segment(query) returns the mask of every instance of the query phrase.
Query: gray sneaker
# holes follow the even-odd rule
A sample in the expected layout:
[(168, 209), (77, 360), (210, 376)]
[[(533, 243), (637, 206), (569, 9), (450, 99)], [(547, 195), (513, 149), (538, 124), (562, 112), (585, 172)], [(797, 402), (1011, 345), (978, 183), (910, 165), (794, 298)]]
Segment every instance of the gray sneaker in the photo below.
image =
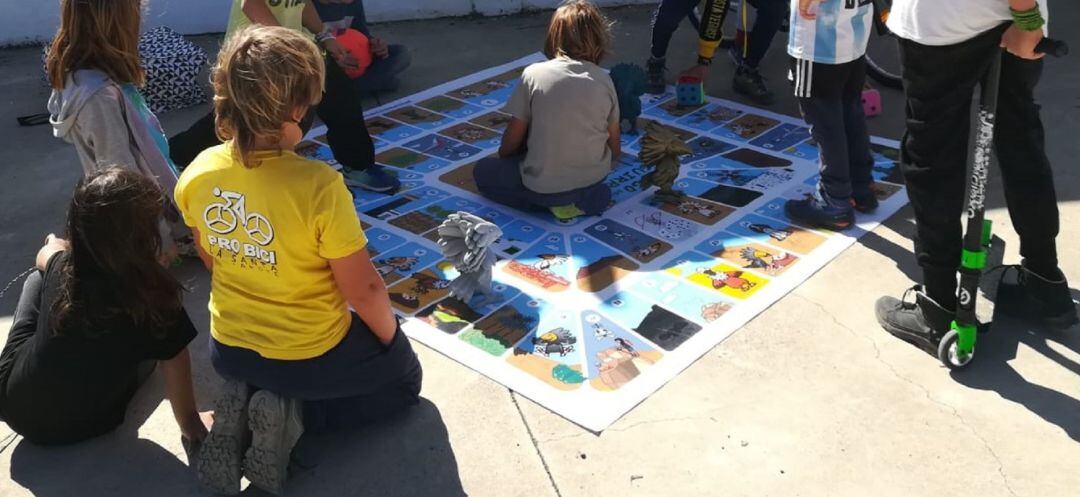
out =
[(198, 479), (202, 487), (208, 491), (218, 494), (233, 495), (240, 492), (241, 476), (241, 459), (249, 441), (248, 420), (248, 410), (249, 392), (246, 383), (230, 380), (225, 384), (215, 405), (214, 420), (213, 426), (199, 449), (196, 466)]
[(304, 430), (302, 418), (302, 401), (295, 399), (289, 399), (261, 389), (252, 396), (248, 412), (252, 435), (252, 442), (243, 460), (244, 474), (254, 485), (268, 492), (278, 495), (282, 493), (287, 477), (291, 452)]

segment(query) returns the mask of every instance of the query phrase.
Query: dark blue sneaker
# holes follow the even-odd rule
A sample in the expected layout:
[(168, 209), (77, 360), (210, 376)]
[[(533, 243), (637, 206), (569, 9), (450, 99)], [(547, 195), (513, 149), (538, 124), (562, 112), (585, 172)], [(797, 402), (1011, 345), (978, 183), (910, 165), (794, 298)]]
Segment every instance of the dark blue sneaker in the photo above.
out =
[(823, 228), (837, 231), (841, 231), (851, 227), (855, 222), (854, 210), (848, 199), (839, 200), (835, 199), (825, 200), (825, 195), (819, 192), (804, 199), (798, 200), (788, 200), (785, 204), (785, 212), (792, 221), (813, 228)]
[(852, 205), (856, 211), (866, 214), (874, 212), (879, 206), (879, 202), (873, 190), (869, 188), (865, 188), (864, 190), (857, 190), (853, 192), (851, 200)]
[(343, 174), (345, 178), (345, 182), (348, 186), (352, 186), (376, 192), (393, 192), (400, 188), (401, 184), (399, 180), (380, 166), (374, 165), (364, 170), (343, 170)]

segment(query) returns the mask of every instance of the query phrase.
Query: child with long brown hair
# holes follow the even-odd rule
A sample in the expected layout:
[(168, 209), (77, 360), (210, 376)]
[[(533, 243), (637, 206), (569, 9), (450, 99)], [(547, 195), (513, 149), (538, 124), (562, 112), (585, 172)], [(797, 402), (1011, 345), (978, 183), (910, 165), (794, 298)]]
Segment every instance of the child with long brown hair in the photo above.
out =
[(203, 151), (182, 174), (175, 195), (184, 219), (196, 234), (197, 245), (211, 274), (211, 359), (216, 370), (228, 381), (216, 406), (214, 426), (201, 450), (197, 473), (205, 488), (220, 493), (238, 493), (241, 474), (263, 489), (279, 493), (286, 479), (291, 450), (303, 432), (345, 427), (384, 417), (418, 401), (422, 371), (408, 339), (399, 331), (384, 284), (366, 251), (366, 239), (343, 177), (326, 164), (300, 157), (293, 150), (303, 136), (298, 121), (321, 99), (325, 63), (315, 44), (298, 31), (280, 27), (259, 26), (241, 29), (222, 46), (213, 74), (217, 131), (227, 142)]
[(518, 84), (503, 110), (514, 116), (503, 136), (498, 158), (480, 160), (474, 170), (474, 177), (480, 192), (491, 200), (523, 210), (538, 207), (550, 209), (557, 218), (566, 219), (582, 215), (598, 215), (608, 208), (611, 201), (611, 191), (604, 181), (620, 154), (619, 106), (612, 79), (598, 65), (610, 46), (610, 22), (591, 2), (576, 0), (563, 4), (552, 16), (543, 50), (550, 60), (530, 65), (524, 71)]
[(168, 397), (184, 438), (199, 442), (207, 433), (195, 406), (187, 345), (197, 333), (182, 306), (182, 286), (157, 262), (162, 248), (157, 226), (164, 194), (150, 179), (122, 167), (108, 167), (91, 173), (76, 187), (68, 213), (66, 240), (50, 235), (36, 258), (36, 269), (25, 282), (14, 316), (8, 340), (0, 356), (0, 418), (31, 442), (43, 444), (69, 444), (107, 433), (122, 424), (127, 406), (137, 389), (144, 361), (161, 360)]
[[(89, 174), (107, 165), (120, 164), (131, 167), (155, 181), (164, 191), (172, 193), (178, 172), (169, 158), (168, 142), (157, 119), (147, 106), (138, 89), (146, 81), (138, 50), (142, 0), (60, 0), (61, 19), (60, 26), (49, 49), (46, 62), (49, 81), (53, 89), (48, 105), (54, 135), (74, 144), (85, 174)], [(162, 235), (168, 240), (184, 240), (190, 235), (181, 225), (170, 228), (162, 223)], [(176, 214), (169, 201), (165, 217), (176, 219)], [(168, 243), (167, 251), (176, 250)]]

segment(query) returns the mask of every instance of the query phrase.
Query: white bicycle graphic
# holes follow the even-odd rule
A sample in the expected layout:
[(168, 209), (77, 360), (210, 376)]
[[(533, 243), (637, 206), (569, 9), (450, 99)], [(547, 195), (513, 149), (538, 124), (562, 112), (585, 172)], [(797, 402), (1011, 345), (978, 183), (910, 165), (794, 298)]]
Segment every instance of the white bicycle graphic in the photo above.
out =
[(208, 228), (216, 233), (224, 235), (233, 232), (242, 220), (244, 232), (255, 242), (264, 247), (274, 240), (274, 230), (268, 219), (261, 214), (253, 212), (249, 214), (246, 210), (244, 195), (236, 192), (223, 191), (215, 186), (213, 195), (221, 198), (225, 202), (211, 204), (204, 210), (204, 220)]

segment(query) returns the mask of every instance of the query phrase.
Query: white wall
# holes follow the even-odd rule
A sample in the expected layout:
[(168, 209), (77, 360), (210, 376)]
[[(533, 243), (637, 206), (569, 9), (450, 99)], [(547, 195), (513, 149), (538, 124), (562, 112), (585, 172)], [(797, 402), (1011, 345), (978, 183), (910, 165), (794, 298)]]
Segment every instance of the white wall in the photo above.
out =
[[(371, 21), (386, 21), (468, 15), (475, 13), (486, 15), (499, 15), (515, 13), (525, 10), (555, 8), (562, 0), (365, 0), (365, 7)], [(146, 0), (149, 4), (146, 19), (146, 27), (166, 25), (182, 33), (191, 34), (224, 31), (232, 0)], [(0, 46), (46, 41), (55, 32), (58, 22), (59, 0), (0, 0), (0, 12), (5, 13), (0, 18)], [(656, 0), (595, 0), (598, 5), (654, 4)]]

